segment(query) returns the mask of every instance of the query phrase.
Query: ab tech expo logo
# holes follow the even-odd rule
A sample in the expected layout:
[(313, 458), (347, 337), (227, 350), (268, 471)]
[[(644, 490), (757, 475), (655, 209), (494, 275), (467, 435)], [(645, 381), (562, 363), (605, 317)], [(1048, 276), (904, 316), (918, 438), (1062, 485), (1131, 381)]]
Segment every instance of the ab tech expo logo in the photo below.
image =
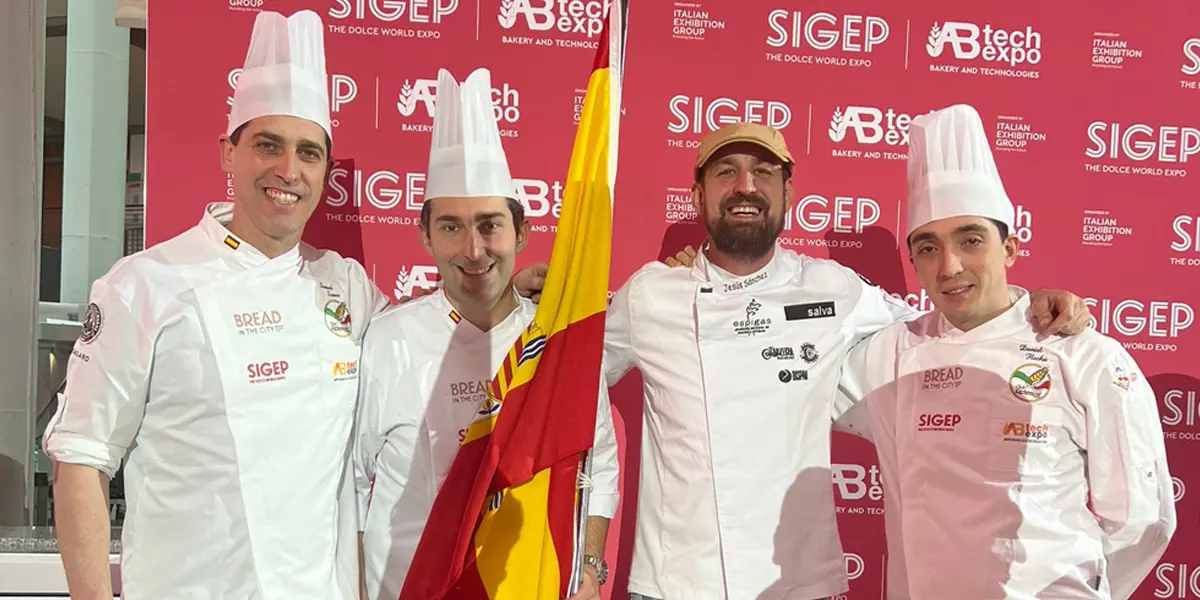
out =
[(1002, 432), (1003, 440), (1007, 442), (1014, 442), (1028, 444), (1046, 444), (1049, 440), (1049, 425), (1023, 422), (1009, 422), (1003, 426)]
[(807, 13), (777, 9), (767, 15), (767, 24), (772, 33), (766, 39), (767, 47), (782, 50), (778, 52), (767, 51), (766, 58), (769, 62), (776, 62), (862, 68), (869, 68), (874, 64), (869, 55), (888, 40), (891, 28), (887, 20), (877, 16), (850, 14), (838, 16), (828, 12)]
[(435, 266), (417, 265), (410, 268), (400, 267), (397, 274), (394, 293), (396, 300), (412, 296), (414, 289), (419, 288), (426, 291), (434, 291), (440, 286), (440, 277)]
[(907, 160), (906, 148), (909, 141), (909, 130), (913, 116), (890, 108), (880, 108), (868, 106), (836, 106), (832, 114), (828, 131), (829, 139), (835, 144), (844, 145), (852, 143), (869, 148), (857, 149), (834, 147), (830, 154), (835, 157), (896, 160), (901, 161)]
[[(929, 67), (929, 71), (938, 72), (1034, 79), (1039, 78), (1041, 73), (1032, 69), (1042, 61), (1042, 36), (1029, 25), (1022, 29), (1007, 30), (994, 27), (990, 24), (979, 25), (967, 22), (945, 21), (933, 23), (926, 46), (927, 54), (934, 60)], [(949, 47), (951, 54), (945, 53)], [(969, 61), (973, 64), (962, 64)]]
[(599, 46), (596, 39), (603, 30), (604, 18), (611, 4), (610, 0), (500, 0), (498, 19), (500, 25), (504, 30), (520, 32), (524, 30), (534, 35), (502, 35), (502, 43), (508, 44), (595, 50)]
[[(436, 105), (437, 87), (437, 79), (405, 79), (398, 94), (396, 106), (398, 113), (405, 118), (411, 118), (418, 114), (418, 107), (422, 108), (419, 114), (431, 121), (426, 124), (403, 123), (402, 131), (432, 132), (432, 120)], [(507, 126), (515, 125), (521, 119), (521, 100), (519, 91), (507, 83), (500, 83), (498, 87), (493, 87), (491, 94), (494, 114), (500, 128), (501, 137), (518, 137), (519, 133), (516, 129)]]
[(1037, 402), (1043, 399), (1050, 393), (1052, 380), (1049, 366), (1032, 363), (1028, 363), (1020, 366), (1010, 375), (1009, 382), (1010, 389), (1014, 396), (1020, 400), (1031, 403)]
[(358, 361), (349, 361), (345, 362), (339, 361), (332, 366), (331, 372), (334, 382), (342, 382), (357, 379), (358, 369)]

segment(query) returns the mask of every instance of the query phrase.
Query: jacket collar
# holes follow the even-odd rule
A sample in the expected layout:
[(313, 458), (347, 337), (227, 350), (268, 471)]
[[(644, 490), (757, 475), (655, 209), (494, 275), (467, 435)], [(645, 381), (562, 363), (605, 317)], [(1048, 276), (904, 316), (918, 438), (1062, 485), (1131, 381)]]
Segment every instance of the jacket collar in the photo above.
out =
[(1023, 331), (1032, 331), (1032, 317), (1029, 294), (1025, 289), (1010, 285), (1008, 288), (1011, 305), (1009, 309), (984, 324), (965, 332), (952, 325), (942, 313), (937, 313), (935, 336), (943, 340), (954, 343), (970, 343), (1003, 337)]
[(797, 271), (799, 265), (791, 265), (786, 255), (787, 251), (777, 243), (771, 260), (762, 268), (754, 273), (743, 276), (735, 275), (714, 265), (706, 256), (710, 246), (707, 242), (697, 254), (691, 268), (692, 277), (701, 283), (711, 284), (713, 293), (720, 295), (732, 294), (738, 295), (776, 287), (792, 280)]
[(267, 257), (253, 246), (229, 231), (228, 226), (233, 214), (233, 204), (229, 202), (215, 202), (207, 206), (201, 219), (199, 227), (213, 243), (217, 254), (230, 265), (247, 269), (257, 268), (268, 264), (293, 267), (299, 265), (301, 261), (300, 243), (287, 252), (273, 259)]

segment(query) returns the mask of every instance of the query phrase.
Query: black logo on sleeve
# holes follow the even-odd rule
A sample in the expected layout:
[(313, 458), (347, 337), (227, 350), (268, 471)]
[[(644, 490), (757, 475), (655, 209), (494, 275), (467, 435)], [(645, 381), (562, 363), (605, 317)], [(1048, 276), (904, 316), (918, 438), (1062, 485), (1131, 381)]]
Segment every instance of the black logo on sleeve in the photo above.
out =
[(94, 340), (100, 333), (102, 326), (102, 312), (98, 304), (93, 302), (89, 304), (82, 321), (82, 328), (80, 336), (80, 340), (84, 343), (88, 343)]
[(786, 320), (790, 321), (832, 317), (836, 316), (834, 301), (794, 305), (789, 305), (784, 307)]

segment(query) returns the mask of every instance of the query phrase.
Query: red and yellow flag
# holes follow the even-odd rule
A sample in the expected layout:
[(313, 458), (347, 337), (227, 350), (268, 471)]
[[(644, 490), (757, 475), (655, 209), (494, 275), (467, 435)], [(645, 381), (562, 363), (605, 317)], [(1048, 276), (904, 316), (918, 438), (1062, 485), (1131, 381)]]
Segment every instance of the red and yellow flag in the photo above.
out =
[(575, 518), (579, 500), (577, 476), (583, 453), (593, 445), (607, 303), (612, 233), (612, 190), (615, 183), (623, 44), (622, 3), (612, 1), (592, 71), (572, 153), (566, 188), (546, 281), (534, 320), (509, 352), (459, 450), (439, 492), (407, 575), (399, 600), (559, 600), (565, 597), (572, 574)]

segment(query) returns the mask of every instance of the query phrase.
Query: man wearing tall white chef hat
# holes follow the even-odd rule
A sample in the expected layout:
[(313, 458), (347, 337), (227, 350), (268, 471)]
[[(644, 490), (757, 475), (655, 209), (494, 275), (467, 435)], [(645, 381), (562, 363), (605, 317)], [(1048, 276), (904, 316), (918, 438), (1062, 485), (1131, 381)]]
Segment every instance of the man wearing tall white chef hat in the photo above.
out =
[[(444, 68), (439, 74), (430, 159), (420, 223), (423, 247), (433, 257), (443, 284), (441, 290), (387, 310), (374, 319), (364, 343), (354, 461), (360, 511), (367, 597), (371, 600), (394, 600), (399, 596), (438, 491), (447, 476), (465, 434), (487, 396), (487, 387), (510, 349), (535, 316), (536, 304), (516, 294), (510, 282), (516, 256), (526, 247), (530, 230), (522, 205), (514, 199), (514, 188), (492, 107), (490, 74), (485, 68), (474, 71), (461, 86)], [(599, 588), (608, 574), (603, 559), (608, 524), (618, 508), (617, 453), (606, 382), (601, 381), (598, 397), (584, 563), (584, 582), (577, 600), (599, 600)], [(505, 585), (523, 586), (520, 573), (507, 573)]]
[(1162, 556), (1176, 526), (1173, 493), (1155, 395), (1138, 366), (1118, 342), (1093, 330), (1039, 341), (1032, 323), (1029, 293), (1007, 283), (1006, 271), (1017, 259), (1019, 242), (1013, 234), (1014, 209), (997, 172), (982, 121), (973, 108), (959, 104), (914, 119), (910, 129), (906, 236), (912, 264), (936, 309), (912, 322), (891, 324), (851, 350), (843, 369), (836, 427), (874, 441), (883, 477), (888, 554), (888, 599), (1128, 599)]
[(234, 178), (235, 202), (208, 204), (197, 226), (168, 241), (122, 260), (94, 283), (81, 334), (68, 367), (66, 388), (44, 438), (45, 450), (54, 461), (57, 534), (72, 598), (112, 598), (109, 564), (108, 482), (124, 462), (127, 512), (122, 534), (121, 591), (127, 600), (236, 598), (328, 600), (359, 597), (354, 491), (350, 455), (361, 341), (370, 318), (389, 304), (358, 262), (302, 243), (300, 237), (321, 196), (332, 145), (322, 24), (316, 12), (302, 11), (288, 17), (272, 12), (258, 13), (225, 135), (220, 136), (221, 167)]

